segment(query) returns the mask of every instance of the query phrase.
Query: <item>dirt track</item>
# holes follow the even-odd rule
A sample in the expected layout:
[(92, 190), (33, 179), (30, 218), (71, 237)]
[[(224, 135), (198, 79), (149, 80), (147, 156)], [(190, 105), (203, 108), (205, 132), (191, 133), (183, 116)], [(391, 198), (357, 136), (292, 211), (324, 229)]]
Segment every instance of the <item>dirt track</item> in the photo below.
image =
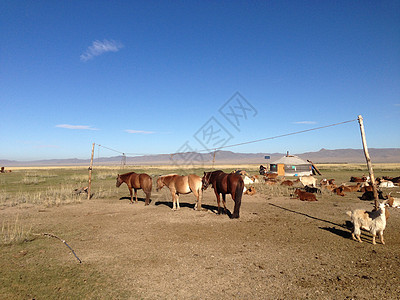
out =
[[(319, 197), (319, 202), (309, 203), (283, 197), (269, 199), (265, 195), (243, 196), (240, 220), (231, 220), (225, 215), (214, 214), (216, 202), (212, 190), (205, 191), (203, 202), (208, 211), (198, 212), (193, 210), (194, 195), (181, 195), (181, 211), (171, 212), (168, 192), (163, 190), (160, 196), (152, 196), (159, 201), (145, 208), (143, 199), (137, 204), (129, 204), (129, 200), (107, 199), (85, 200), (80, 204), (42, 209), (37, 207), (19, 208), (8, 208), (0, 211), (0, 218), (17, 214), (38, 232), (51, 232), (65, 239), (74, 249), (83, 262), (79, 264), (68, 249), (57, 240), (42, 237), (20, 246), (2, 247), (3, 267), (12, 269), (12, 276), (23, 278), (16, 283), (9, 279), (14, 286), (12, 295), (9, 289), (2, 289), (3, 296), (42, 299), (44, 294), (56, 297), (72, 297), (78, 293), (82, 298), (197, 299), (370, 299), (378, 298), (398, 299), (400, 292), (400, 238), (398, 229), (400, 225), (399, 210), (391, 209), (391, 214), (385, 234), (386, 245), (372, 245), (370, 234), (362, 236), (364, 243), (358, 243), (350, 239), (350, 232), (344, 225), (348, 218), (344, 212), (351, 208), (371, 208), (370, 202), (332, 196)], [(46, 283), (46, 274), (54, 271), (59, 278), (55, 287)], [(228, 208), (232, 211), (234, 202), (228, 197)], [(127, 188), (118, 192), (121, 197), (127, 193)], [(34, 286), (29, 286), (29, 280), (36, 282), (40, 282)], [(35, 271), (35, 266), (43, 266), (39, 272)]]

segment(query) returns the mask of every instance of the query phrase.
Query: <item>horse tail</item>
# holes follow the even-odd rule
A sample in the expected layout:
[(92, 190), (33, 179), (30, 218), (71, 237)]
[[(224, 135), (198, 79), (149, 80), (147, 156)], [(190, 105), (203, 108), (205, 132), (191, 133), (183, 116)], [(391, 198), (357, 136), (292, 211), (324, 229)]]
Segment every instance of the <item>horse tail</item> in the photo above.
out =
[(232, 216), (232, 218), (239, 218), (239, 212), (241, 204), (242, 194), (243, 196), (244, 183), (242, 179), (240, 178), (237, 183), (235, 193), (235, 197), (234, 201), (235, 203), (234, 208), (234, 212)]
[(151, 194), (152, 190), (152, 178), (148, 175), (144, 177), (142, 189), (146, 195), (145, 205), (149, 205), (150, 201)]

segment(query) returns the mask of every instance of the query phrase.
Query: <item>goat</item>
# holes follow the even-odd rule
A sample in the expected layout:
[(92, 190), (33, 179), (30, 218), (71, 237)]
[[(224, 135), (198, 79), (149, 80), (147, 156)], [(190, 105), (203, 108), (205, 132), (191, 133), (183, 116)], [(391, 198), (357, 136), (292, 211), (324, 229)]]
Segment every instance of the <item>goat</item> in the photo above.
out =
[(389, 192), (388, 199), (387, 203), (389, 207), (400, 208), (400, 198), (395, 198), (391, 196), (391, 192), (390, 194)]
[(306, 187), (305, 185), (305, 191), (311, 193), (317, 193), (321, 194), (321, 190), (320, 189), (315, 187), (311, 187), (307, 185)]
[(253, 184), (254, 182), (255, 181), (251, 179), (247, 176), (244, 176), (244, 179), (243, 180), (245, 185), (248, 184)]
[(381, 180), (379, 184), (379, 187), (382, 188), (390, 188), (395, 187), (392, 181), (385, 181)]
[(350, 216), (353, 224), (352, 236), (353, 240), (358, 240), (361, 244), (362, 242), (360, 237), (361, 233), (361, 229), (367, 230), (371, 233), (373, 237), (372, 242), (375, 246), (376, 242), (376, 234), (378, 233), (382, 244), (385, 244), (383, 236), (383, 231), (385, 230), (386, 224), (385, 208), (386, 204), (385, 202), (379, 204), (379, 208), (377, 210), (369, 212), (361, 209), (351, 211), (347, 211), (346, 214)]
[(250, 177), (251, 181), (252, 179), (254, 183), (259, 183), (259, 176), (258, 175), (254, 175)]
[(336, 179), (328, 179), (330, 180), (326, 179), (322, 179), (320, 182), (320, 185), (333, 185), (335, 180)]
[(304, 185), (302, 186), (307, 186), (305, 185), (316, 187), (316, 185), (317, 179), (311, 176), (303, 176), (299, 178), (300, 182)]
[(296, 189), (294, 193), (298, 196), (296, 197), (298, 198), (302, 201), (317, 201), (315, 194), (303, 191), (299, 189)]

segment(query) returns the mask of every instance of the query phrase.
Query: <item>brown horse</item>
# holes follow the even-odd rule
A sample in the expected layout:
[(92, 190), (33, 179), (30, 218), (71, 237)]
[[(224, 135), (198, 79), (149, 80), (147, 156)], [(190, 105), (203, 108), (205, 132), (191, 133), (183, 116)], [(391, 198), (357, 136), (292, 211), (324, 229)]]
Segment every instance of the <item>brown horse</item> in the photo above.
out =
[(192, 192), (196, 196), (196, 200), (195, 209), (201, 210), (202, 185), (202, 181), (200, 177), (194, 174), (190, 174), (186, 176), (182, 176), (175, 174), (160, 176), (157, 180), (157, 192), (165, 186), (168, 187), (172, 195), (173, 202), (173, 206), (172, 210), (180, 209), (179, 200), (179, 194), (188, 194)]
[(137, 197), (137, 190), (139, 189), (143, 189), (143, 191), (146, 195), (145, 205), (149, 205), (152, 188), (152, 179), (149, 175), (144, 173), (138, 174), (134, 172), (130, 172), (130, 173), (121, 174), (121, 175), (118, 174), (117, 178), (116, 187), (119, 187), (122, 183), (126, 183), (129, 189), (131, 198), (130, 200), (132, 204), (133, 202), (132, 187), (134, 190), (136, 203), (138, 202)]
[(222, 194), (223, 205), (226, 214), (226, 203), (225, 198), (226, 194), (231, 194), (232, 199), (235, 203), (234, 208), (234, 212), (231, 218), (239, 218), (239, 213), (244, 186), (243, 180), (241, 176), (237, 174), (227, 174), (220, 170), (216, 171), (210, 172), (204, 172), (204, 175), (202, 179), (203, 189), (207, 189), (210, 184), (211, 184), (214, 190), (217, 200), (218, 208), (218, 212), (219, 214), (221, 209), (220, 204), (220, 194)]

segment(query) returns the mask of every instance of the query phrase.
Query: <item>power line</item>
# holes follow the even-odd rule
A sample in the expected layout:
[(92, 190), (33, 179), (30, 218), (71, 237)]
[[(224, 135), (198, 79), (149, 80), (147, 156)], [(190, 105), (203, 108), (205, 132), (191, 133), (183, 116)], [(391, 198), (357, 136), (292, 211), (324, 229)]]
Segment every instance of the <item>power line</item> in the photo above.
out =
[(285, 134), (275, 136), (261, 139), (235, 144), (219, 147), (220, 148), (215, 148), (215, 151), (226, 148), (234, 147), (249, 144), (264, 141), (274, 139), (292, 135), (303, 133), (316, 130), (322, 129), (335, 126), (341, 125), (347, 123), (353, 122), (359, 120), (357, 119), (352, 119), (354, 120), (350, 120), (338, 123), (328, 125), (314, 128)]
[[(218, 151), (222, 149), (230, 148), (244, 145), (270, 140), (284, 137), (299, 134), (308, 132), (322, 129), (336, 126), (352, 122), (358, 121), (358, 119), (354, 119), (346, 121), (345, 121), (328, 125), (313, 128), (294, 132), (289, 133), (275, 136), (265, 138), (249, 141), (219, 147), (215, 148), (196, 150), (197, 153), (206, 152), (214, 152)], [(128, 154), (129, 155), (146, 155), (148, 154), (131, 153), (127, 153), (123, 152), (104, 146), (97, 144), (98, 146), (123, 155), (124, 156)], [(188, 152), (176, 152), (174, 153), (170, 153), (171, 156), (175, 155), (184, 154)], [(161, 155), (159, 154), (150, 154), (153, 155)]]

